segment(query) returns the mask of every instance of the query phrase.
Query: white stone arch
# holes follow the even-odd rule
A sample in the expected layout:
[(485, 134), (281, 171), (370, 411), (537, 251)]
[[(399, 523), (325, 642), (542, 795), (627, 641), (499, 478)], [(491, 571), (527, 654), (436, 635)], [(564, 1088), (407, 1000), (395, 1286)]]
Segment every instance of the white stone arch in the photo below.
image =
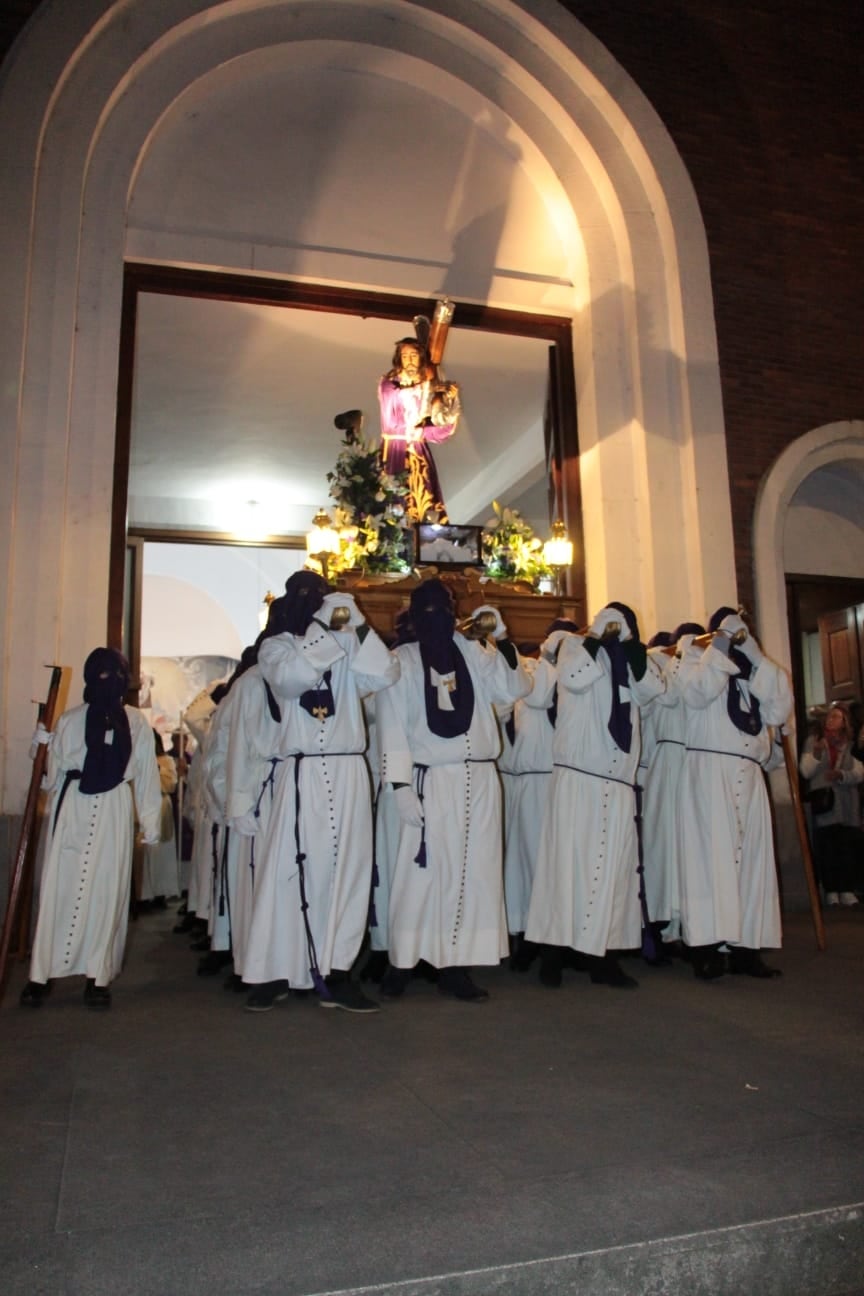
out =
[(650, 626), (696, 614), (727, 598), (735, 583), (723, 422), (707, 249), (695, 195), (677, 152), (649, 103), (603, 47), (556, 0), (280, 0), (177, 0), (169, 7), (138, 0), (45, 0), (5, 68), (0, 90), (0, 179), (5, 197), (0, 285), (7, 307), (0, 356), (0, 416), (15, 468), (3, 488), (2, 561), (9, 577), (1, 627), (8, 679), (17, 684), (3, 700), (15, 774), (4, 778), (4, 806), (17, 800), (32, 717), (29, 698), (42, 690), (39, 663), (52, 658), (76, 665), (104, 635), (120, 300), (128, 205), (142, 157), (170, 104), (195, 80), (254, 50), (302, 40), (352, 40), (423, 61), (485, 98), (529, 143), (538, 185), (552, 204), (564, 198), (563, 228), (575, 215), (574, 268), (585, 272), (572, 294), (590, 602), (626, 597)]
[(864, 463), (864, 420), (843, 420), (818, 427), (796, 439), (779, 455), (761, 483), (754, 516), (754, 560), (757, 619), (766, 653), (791, 668), (791, 646), (789, 637), (784, 562), (784, 529), (787, 510), (799, 486), (814, 472), (832, 463), (854, 460)]

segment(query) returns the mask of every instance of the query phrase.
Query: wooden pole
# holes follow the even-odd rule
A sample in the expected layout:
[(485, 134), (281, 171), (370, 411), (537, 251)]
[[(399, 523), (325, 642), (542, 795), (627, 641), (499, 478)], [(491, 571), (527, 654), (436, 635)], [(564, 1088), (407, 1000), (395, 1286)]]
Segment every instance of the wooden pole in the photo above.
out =
[[(33, 760), (33, 766), (10, 883), (8, 900), (0, 944), (0, 1000), (5, 986), (9, 960), (9, 950), (24, 886), (37, 811), (39, 795), (47, 758), (47, 745), (40, 742)], [(40, 703), (38, 709), (38, 720), (50, 733), (53, 727), (63, 668), (58, 666), (51, 666), (52, 675), (45, 703)]]
[(801, 795), (797, 761), (789, 733), (782, 731), (782, 740), (784, 756), (798, 835), (803, 859), (817, 946), (820, 951), (825, 950), (825, 935), (823, 918), (818, 888), (816, 881), (810, 842)]

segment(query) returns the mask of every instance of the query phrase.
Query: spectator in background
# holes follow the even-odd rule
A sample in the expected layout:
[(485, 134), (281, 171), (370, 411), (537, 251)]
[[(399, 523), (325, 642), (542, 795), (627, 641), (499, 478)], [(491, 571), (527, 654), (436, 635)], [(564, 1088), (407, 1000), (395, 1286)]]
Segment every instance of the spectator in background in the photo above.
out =
[(802, 775), (809, 783), (809, 799), (813, 821), (813, 843), (816, 868), (823, 887), (825, 905), (855, 906), (859, 903), (856, 891), (864, 890), (864, 833), (861, 826), (860, 785), (864, 779), (864, 764), (854, 755), (854, 733), (849, 709), (841, 703), (831, 706), (822, 726), (806, 740), (799, 767)]

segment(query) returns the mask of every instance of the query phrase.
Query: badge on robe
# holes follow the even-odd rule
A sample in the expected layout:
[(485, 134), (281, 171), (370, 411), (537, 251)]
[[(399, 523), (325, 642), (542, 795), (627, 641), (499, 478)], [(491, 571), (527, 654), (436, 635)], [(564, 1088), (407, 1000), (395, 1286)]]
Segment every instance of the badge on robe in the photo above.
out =
[(306, 691), (299, 697), (299, 704), (308, 714), (323, 723), (328, 719), (335, 715), (335, 700), (330, 686), (332, 675), (328, 669), (324, 674), (320, 683), (314, 688)]

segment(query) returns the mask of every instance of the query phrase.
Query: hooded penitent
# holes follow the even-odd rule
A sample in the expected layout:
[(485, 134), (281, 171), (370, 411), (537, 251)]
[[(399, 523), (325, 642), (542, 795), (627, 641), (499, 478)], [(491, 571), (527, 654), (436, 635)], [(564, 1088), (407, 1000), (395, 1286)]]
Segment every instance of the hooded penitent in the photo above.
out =
[(679, 639), (686, 635), (700, 636), (706, 632), (704, 626), (698, 623), (688, 621), (678, 625), (672, 633), (673, 642), (677, 643)]
[[(740, 681), (749, 681), (754, 669), (750, 659), (730, 642), (729, 657), (739, 670), (739, 676), (730, 676), (727, 694), (727, 712), (732, 723), (742, 732), (751, 735), (757, 735), (762, 727), (761, 713), (758, 701), (748, 690), (742, 691)], [(726, 617), (739, 615), (734, 608), (724, 606), (716, 610), (709, 621), (708, 630), (712, 632), (717, 631)]]
[[(623, 751), (629, 753), (632, 740), (632, 726), (630, 704), (621, 698), (621, 689), (626, 689), (628, 684), (628, 659), (626, 646), (618, 637), (604, 641), (601, 646), (607, 654), (611, 669), (612, 693), (612, 703), (608, 724), (609, 731), (617, 746)], [(627, 623), (633, 643), (638, 643), (640, 638), (638, 623), (632, 609), (620, 602), (610, 602), (606, 607), (616, 609)]]
[(286, 581), (284, 598), (279, 600), (280, 608), (278, 615), (281, 630), (276, 633), (286, 632), (296, 635), (302, 635), (306, 633), (315, 615), (320, 609), (326, 594), (331, 590), (324, 578), (316, 573), (304, 570), (295, 573)]
[[(579, 627), (571, 620), (567, 618), (556, 618), (547, 629), (547, 637), (557, 630), (563, 630), (575, 634), (579, 634)], [(557, 681), (553, 688), (551, 705), (547, 709), (547, 714), (550, 722), (554, 729), (557, 723), (558, 701), (558, 686)]]
[[(474, 692), (466, 662), (454, 639), (455, 611), (451, 593), (444, 583), (435, 578), (424, 582), (413, 591), (410, 600), (410, 616), (419, 646), (424, 675), (424, 688), (427, 722), (431, 731), (438, 736), (448, 738), (467, 733), (473, 716)], [(447, 705), (440, 705), (445, 692)]]
[(89, 654), (84, 666), (84, 700), (87, 705), (85, 728), (86, 755), (79, 785), (81, 793), (92, 794), (110, 791), (122, 782), (132, 749), (130, 726), (124, 707), (124, 701), (129, 685), (129, 666), (122, 654), (111, 648), (98, 648)]

